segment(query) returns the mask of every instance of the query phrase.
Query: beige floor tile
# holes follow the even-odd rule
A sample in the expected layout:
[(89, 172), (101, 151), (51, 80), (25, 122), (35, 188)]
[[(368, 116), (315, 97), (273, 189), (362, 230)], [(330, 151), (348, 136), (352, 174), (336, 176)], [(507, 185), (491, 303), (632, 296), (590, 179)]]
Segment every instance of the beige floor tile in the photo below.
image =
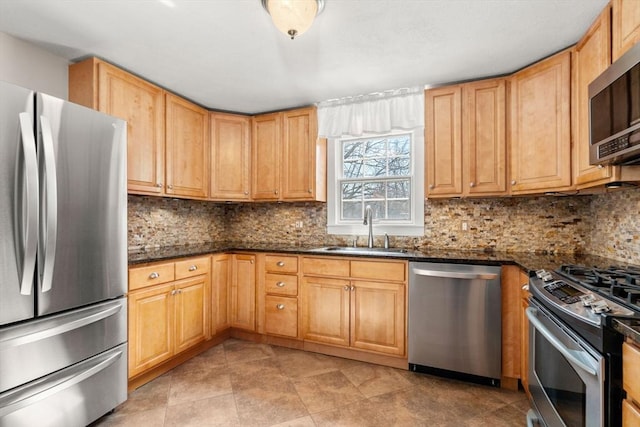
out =
[(398, 373), (398, 369), (375, 365), (362, 365), (342, 370), (345, 375), (360, 391), (366, 398), (404, 389), (412, 386), (411, 382)]
[(275, 355), (271, 346), (263, 344), (242, 341), (234, 339), (230, 339), (223, 343), (227, 362), (229, 364), (239, 363), (263, 359), (275, 356)]
[(219, 367), (226, 366), (227, 364), (224, 346), (220, 344), (193, 358), (187, 361), (181, 365), (173, 369), (171, 373), (178, 373), (195, 370), (209, 369)]
[(364, 395), (348, 380), (342, 372), (338, 371), (334, 371), (318, 375), (292, 380), (296, 390), (310, 414), (312, 414), (350, 404), (353, 402), (364, 399)]
[(241, 425), (256, 426), (269, 426), (300, 418), (309, 415), (303, 403), (290, 382), (283, 383), (280, 391), (268, 391), (258, 388), (238, 391), (234, 393), (239, 419)]
[(114, 411), (119, 415), (150, 410), (150, 409), (163, 408), (167, 406), (171, 382), (171, 375), (163, 375), (137, 389), (128, 395), (128, 399)]
[(270, 426), (272, 427), (315, 427), (316, 425), (313, 420), (311, 416), (307, 416), (305, 417), (299, 418), (281, 423)]
[(222, 395), (232, 393), (231, 383), (229, 373), (225, 367), (221, 367), (204, 370), (187, 371), (173, 374), (169, 397), (169, 405), (174, 405), (180, 403), (203, 399)]
[(371, 427), (390, 426), (392, 425), (379, 406), (367, 400), (362, 400), (345, 406), (311, 415), (317, 426), (346, 427)]
[(281, 366), (284, 372), (291, 378), (300, 378), (317, 375), (325, 373), (339, 370), (339, 358), (329, 356), (317, 353), (274, 347), (274, 351)]
[(197, 427), (220, 426), (235, 426), (239, 425), (239, 421), (233, 394), (226, 394), (226, 395), (179, 404), (167, 408), (165, 427)]
[(230, 376), (232, 388), (234, 392), (256, 388), (260, 388), (266, 391), (279, 391), (284, 383), (289, 383), (290, 379), (283, 372), (279, 363), (272, 358), (233, 364), (228, 366), (227, 370)]
[(129, 427), (133, 426), (138, 427), (158, 427), (164, 425), (164, 421), (166, 408), (164, 407), (138, 412), (120, 414), (115, 412), (100, 419), (91, 425), (91, 427)]
[(472, 427), (520, 427), (526, 425), (526, 414), (522, 413), (519, 409), (511, 405), (507, 405), (487, 414), (479, 415), (469, 420), (465, 424), (465, 426)]

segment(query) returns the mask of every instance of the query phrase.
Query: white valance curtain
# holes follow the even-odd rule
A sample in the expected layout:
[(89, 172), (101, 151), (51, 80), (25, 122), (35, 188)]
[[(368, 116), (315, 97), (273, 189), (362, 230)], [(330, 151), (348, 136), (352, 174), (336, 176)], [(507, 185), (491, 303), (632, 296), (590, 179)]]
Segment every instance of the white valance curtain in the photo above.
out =
[(319, 136), (331, 139), (349, 136), (357, 137), (366, 134), (379, 134), (388, 133), (394, 130), (409, 130), (424, 126), (424, 87), (414, 87), (338, 99), (321, 102), (317, 106), (318, 128)]

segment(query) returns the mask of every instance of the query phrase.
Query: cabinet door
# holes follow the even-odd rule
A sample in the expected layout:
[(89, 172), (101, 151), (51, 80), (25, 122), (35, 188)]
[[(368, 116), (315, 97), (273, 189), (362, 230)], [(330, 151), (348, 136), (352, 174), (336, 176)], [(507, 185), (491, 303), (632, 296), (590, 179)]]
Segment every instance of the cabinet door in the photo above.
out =
[(129, 193), (142, 194), (161, 194), (163, 190), (164, 164), (164, 144), (165, 140), (164, 127), (164, 93), (161, 89), (112, 66), (102, 62), (98, 62), (98, 110), (123, 119), (127, 121), (127, 169), (128, 189)]
[(129, 316), (129, 331), (128, 335), (129, 355), (129, 377), (132, 377), (172, 357), (174, 346), (174, 297), (172, 293), (174, 287), (172, 283), (165, 285), (160, 285), (144, 290), (132, 292), (128, 296)]
[(462, 195), (462, 150), (461, 117), (462, 113), (461, 94), (461, 86), (452, 86), (425, 91), (425, 119), (426, 169), (425, 173), (426, 179), (426, 193), (428, 197), (449, 196)]
[(280, 159), (282, 154), (281, 145), (281, 133), (282, 113), (273, 113), (254, 117), (253, 121), (252, 144), (252, 198), (256, 200), (278, 200), (280, 197)]
[(521, 382), (527, 395), (529, 395), (528, 381), (529, 361), (529, 322), (526, 316), (526, 310), (529, 306), (529, 292), (523, 289), (521, 292), (522, 299), (521, 300), (521, 319), (520, 323), (521, 329), (521, 363), (520, 361)]
[(614, 61), (623, 55), (623, 54), (640, 40), (640, 2), (637, 0), (612, 0), (612, 60)]
[(232, 255), (216, 255), (212, 257), (212, 279), (213, 287), (211, 308), (212, 306), (212, 323), (211, 327), (212, 333), (217, 333), (229, 328), (231, 326), (229, 318), (229, 303), (230, 305), (229, 292), (230, 285), (232, 278)]
[(513, 194), (521, 194), (568, 190), (571, 186), (570, 95), (570, 51), (564, 51), (515, 74), (511, 80), (511, 189)]
[(405, 321), (406, 306), (405, 301), (405, 285), (394, 283), (354, 281), (351, 287), (351, 338), (350, 343), (352, 347), (384, 353), (402, 356), (405, 354), (405, 338), (406, 334)]
[(208, 303), (209, 275), (202, 275), (186, 279), (175, 282), (175, 354), (183, 351), (206, 339), (208, 330)]
[(464, 103), (463, 108), (463, 170), (465, 174), (463, 178), (463, 193), (471, 195), (502, 195), (507, 192), (506, 177), (506, 82), (502, 79), (494, 79), (467, 84), (463, 86)]
[(194, 198), (207, 198), (210, 177), (209, 170), (208, 113), (207, 111), (183, 99), (170, 94), (166, 94), (166, 194)]
[(520, 268), (512, 265), (504, 265), (501, 270), (501, 308), (502, 330), (502, 361), (501, 366), (502, 386), (504, 387), (517, 389), (517, 379), (521, 378), (521, 327), (520, 323), (521, 319), (520, 307), (521, 295), (521, 281)]
[(238, 254), (233, 256), (233, 276), (230, 295), (231, 299), (231, 303), (230, 322), (233, 327), (254, 331), (256, 327), (255, 318), (255, 309), (256, 270), (255, 255), (242, 255)]
[(612, 166), (595, 166), (589, 164), (590, 131), (589, 126), (589, 102), (588, 85), (610, 65), (611, 52), (610, 45), (610, 18), (611, 8), (607, 6), (582, 39), (577, 43), (573, 59), (573, 104), (574, 164), (575, 183), (579, 186), (584, 187), (588, 184), (596, 185), (608, 182), (612, 174)]
[(301, 294), (302, 326), (302, 339), (343, 346), (349, 346), (349, 326), (350, 284), (348, 280), (332, 279), (313, 277), (303, 277)]
[(316, 151), (317, 128), (315, 107), (283, 112), (283, 153), (282, 200), (315, 200), (316, 166)]
[(249, 130), (250, 118), (245, 116), (213, 113), (210, 116), (211, 138), (211, 185), (210, 198), (222, 200), (250, 200), (250, 143)]

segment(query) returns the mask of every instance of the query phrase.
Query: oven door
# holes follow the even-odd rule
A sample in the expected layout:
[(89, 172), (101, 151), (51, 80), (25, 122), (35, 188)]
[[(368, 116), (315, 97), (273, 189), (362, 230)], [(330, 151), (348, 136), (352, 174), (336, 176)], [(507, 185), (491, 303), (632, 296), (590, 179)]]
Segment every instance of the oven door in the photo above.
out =
[(573, 332), (556, 317), (533, 299), (526, 313), (529, 320), (529, 338), (530, 342), (529, 359), (529, 387), (533, 405), (539, 416), (539, 421), (550, 427), (560, 426), (577, 427), (604, 427), (604, 410), (605, 388), (604, 383), (605, 361), (604, 357)]

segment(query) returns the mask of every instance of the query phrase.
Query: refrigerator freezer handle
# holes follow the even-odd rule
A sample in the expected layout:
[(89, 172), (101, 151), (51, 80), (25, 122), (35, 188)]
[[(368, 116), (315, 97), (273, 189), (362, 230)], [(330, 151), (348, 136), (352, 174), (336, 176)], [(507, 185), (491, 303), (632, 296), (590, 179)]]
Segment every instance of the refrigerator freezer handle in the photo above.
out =
[[(23, 202), (15, 204), (14, 226), (16, 235), (24, 239), (23, 254), (15, 253), (22, 264), (22, 269), (20, 279), (20, 294), (25, 295), (30, 295), (33, 287), (36, 259), (38, 232), (38, 176), (36, 150), (33, 123), (28, 112), (19, 113), (22, 148), (24, 159), (24, 185), (17, 189), (18, 183), (22, 181), (16, 175), (15, 182), (15, 195), (22, 194)], [(23, 173), (18, 164), (16, 174)], [(16, 244), (16, 252), (21, 248)], [(22, 218), (21, 225), (18, 218)]]
[(43, 240), (44, 254), (44, 265), (41, 272), (41, 289), (43, 293), (51, 290), (53, 274), (53, 269), (55, 261), (57, 234), (57, 177), (54, 150), (54, 145), (51, 125), (47, 117), (40, 116), (42, 136), (42, 149), (44, 157), (45, 181), (45, 200), (43, 200), (46, 216), (42, 221), (46, 228), (40, 236)]

